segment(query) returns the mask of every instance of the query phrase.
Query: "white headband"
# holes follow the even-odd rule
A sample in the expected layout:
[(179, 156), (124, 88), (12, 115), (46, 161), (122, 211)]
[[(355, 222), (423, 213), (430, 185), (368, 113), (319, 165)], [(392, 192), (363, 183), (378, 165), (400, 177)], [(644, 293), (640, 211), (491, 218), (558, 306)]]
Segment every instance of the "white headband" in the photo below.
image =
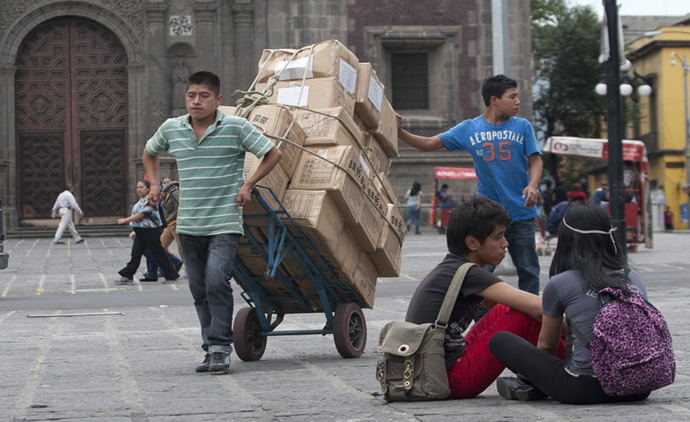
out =
[(604, 234), (604, 235), (608, 234), (614, 247), (615, 254), (617, 255), (617, 246), (615, 240), (614, 233), (617, 229), (617, 227), (611, 227), (608, 231), (592, 230), (582, 230), (574, 228), (567, 224), (565, 218), (563, 218), (562, 223), (569, 229), (575, 232), (583, 234)]

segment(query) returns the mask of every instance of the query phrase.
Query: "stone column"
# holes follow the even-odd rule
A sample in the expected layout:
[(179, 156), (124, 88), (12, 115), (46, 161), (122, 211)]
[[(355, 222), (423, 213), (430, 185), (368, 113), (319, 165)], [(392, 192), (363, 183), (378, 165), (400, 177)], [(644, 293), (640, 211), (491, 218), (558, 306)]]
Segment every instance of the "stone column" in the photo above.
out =
[(171, 89), (167, 70), (166, 51), (167, 2), (151, 2), (145, 4), (146, 23), (147, 77), (148, 130), (151, 134), (170, 114), (171, 107), (170, 103)]
[(218, 70), (216, 65), (217, 61), (216, 43), (212, 41), (217, 39), (215, 27), (217, 8), (215, 3), (197, 1), (194, 4), (194, 10), (196, 25), (196, 48), (198, 55), (198, 71), (203, 70), (210, 71), (217, 74)]
[[(149, 104), (147, 100), (147, 86), (150, 82), (147, 73), (148, 66), (141, 62), (137, 63), (129, 63), (127, 67), (128, 81), (128, 116), (129, 120), (128, 125), (128, 157), (129, 163), (127, 171), (127, 186), (134, 186), (139, 178), (139, 174), (143, 174), (142, 154), (145, 143), (155, 132), (157, 126), (152, 129), (153, 124), (151, 123), (148, 110)], [(132, 204), (136, 202), (137, 198), (132, 189), (127, 189), (127, 196), (128, 200), (127, 207), (130, 208)]]
[(17, 228), (19, 211), (17, 207), (17, 159), (15, 129), (15, 76), (17, 68), (13, 66), (1, 66), (0, 71), (0, 93), (5, 100), (0, 103), (0, 193), (2, 199), (4, 226), (5, 233)]
[(246, 90), (248, 89), (256, 76), (257, 70), (257, 58), (255, 58), (253, 53), (254, 39), (253, 33), (254, 25), (254, 7), (251, 1), (244, 0), (242, 1), (236, 1), (233, 7), (233, 19), (235, 31), (235, 35), (233, 41), (234, 46), (235, 68), (235, 80), (237, 89)]

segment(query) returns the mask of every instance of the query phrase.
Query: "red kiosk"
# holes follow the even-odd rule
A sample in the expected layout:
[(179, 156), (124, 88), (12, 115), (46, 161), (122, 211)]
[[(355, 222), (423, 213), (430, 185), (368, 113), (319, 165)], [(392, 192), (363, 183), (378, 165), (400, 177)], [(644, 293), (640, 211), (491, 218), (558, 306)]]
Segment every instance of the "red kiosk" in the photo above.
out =
[[(474, 168), (435, 167), (434, 171), (434, 193), (431, 204), (430, 221), (430, 225), (438, 227), (440, 233), (444, 233), (449, 219), (452, 208), (443, 208), (438, 205), (438, 196), (439, 186), (438, 181), (443, 179), (458, 180), (478, 180)], [(437, 207), (441, 209), (440, 218), (437, 214)]]
[[(651, 202), (650, 197), (648, 160), (644, 143), (637, 140), (622, 140), (623, 160), (636, 163), (639, 177), (637, 183), (635, 195), (637, 199), (637, 203), (625, 203), (625, 216), (628, 235), (627, 239), (630, 251), (636, 251), (638, 243), (644, 241), (646, 248), (653, 248), (653, 242), (651, 224)], [(603, 139), (568, 137), (550, 137), (542, 151), (547, 153), (603, 160), (608, 160), (608, 139)]]

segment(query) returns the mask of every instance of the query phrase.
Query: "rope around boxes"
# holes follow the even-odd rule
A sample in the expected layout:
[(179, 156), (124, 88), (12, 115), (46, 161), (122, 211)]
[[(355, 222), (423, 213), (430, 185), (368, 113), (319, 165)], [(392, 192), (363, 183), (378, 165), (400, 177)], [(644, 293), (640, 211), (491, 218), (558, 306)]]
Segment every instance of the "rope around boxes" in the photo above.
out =
[[(310, 49), (307, 66), (312, 62), (315, 44), (297, 50), (273, 50), (247, 91), (237, 90), (232, 95), (243, 95), (236, 102), (236, 107), (235, 115), (245, 118), (258, 106), (267, 105), (276, 105), (287, 110), (294, 109), (301, 109), (335, 119), (348, 131), (359, 147), (361, 151), (366, 151), (358, 138), (340, 117), (335, 116), (306, 107), (298, 106), (287, 106), (269, 101), (268, 97), (272, 96), (275, 84), (279, 81), (280, 75), (288, 66), (283, 67), (280, 72), (268, 79), (267, 85), (262, 92), (254, 90), (260, 76), (265, 69), (274, 53), (280, 51), (293, 53), (287, 62), (292, 62), (298, 53), (306, 49)], [(345, 172), (346, 176), (353, 180), (365, 197), (374, 207), (395, 234), (402, 247), (403, 238), (370, 196), (366, 194), (363, 187), (355, 177), (344, 167), (337, 163), (317, 154), (287, 138), (295, 123), (296, 119), (293, 118), (285, 132), (282, 136), (263, 134), (267, 137), (286, 142), (306, 152), (327, 162), (337, 168)], [(304, 72), (300, 85), (300, 100), (305, 84), (307, 72)], [(365, 152), (364, 157), (371, 168), (375, 167)], [(383, 187), (383, 182), (378, 173), (374, 172), (375, 176)]]

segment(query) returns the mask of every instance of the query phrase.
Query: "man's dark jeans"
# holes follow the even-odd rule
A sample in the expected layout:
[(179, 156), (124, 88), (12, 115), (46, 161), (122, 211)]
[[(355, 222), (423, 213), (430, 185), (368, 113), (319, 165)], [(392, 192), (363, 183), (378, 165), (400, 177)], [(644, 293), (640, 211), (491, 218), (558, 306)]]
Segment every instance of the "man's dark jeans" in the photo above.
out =
[(202, 340), (202, 348), (209, 353), (217, 352), (228, 353), (232, 352), (233, 334), (232, 329), (233, 307), (233, 298), (230, 280), (233, 275), (239, 234), (223, 234), (208, 236), (199, 236), (180, 234), (181, 241), (184, 252), (186, 272), (201, 328)]

